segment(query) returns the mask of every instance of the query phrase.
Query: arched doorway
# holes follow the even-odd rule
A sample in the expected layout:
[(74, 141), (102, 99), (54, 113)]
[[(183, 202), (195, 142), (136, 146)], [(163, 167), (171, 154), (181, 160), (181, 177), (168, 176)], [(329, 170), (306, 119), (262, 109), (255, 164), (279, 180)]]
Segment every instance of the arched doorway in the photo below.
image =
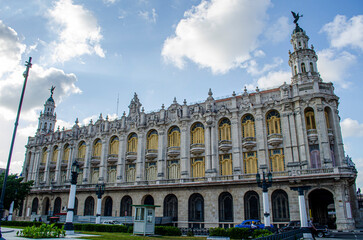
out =
[(151, 195), (147, 195), (144, 200), (144, 204), (147, 205), (154, 205), (154, 200), (152, 196)]
[(233, 199), (231, 194), (227, 192), (222, 192), (224, 193), (221, 193), (218, 200), (219, 202), (219, 221), (222, 222), (233, 222)]
[(94, 214), (94, 198), (90, 196), (85, 200), (84, 216), (93, 216)]
[(166, 196), (164, 200), (164, 217), (172, 217), (172, 221), (177, 221), (178, 219), (178, 201), (177, 197), (174, 194), (170, 194)]
[(34, 198), (32, 202), (32, 209), (31, 213), (33, 216), (33, 214), (37, 215), (38, 208), (38, 204), (39, 202), (38, 198)]
[(104, 209), (104, 216), (112, 216), (112, 204), (113, 202), (111, 197), (107, 197), (105, 200)]
[(245, 215), (245, 219), (253, 219), (260, 220), (260, 204), (259, 195), (254, 191), (249, 191), (245, 194), (244, 199), (244, 205)]
[(336, 218), (335, 209), (334, 198), (333, 194), (329, 191), (324, 189), (317, 189), (312, 191), (311, 191), (308, 196), (309, 202), (309, 210), (311, 218), (314, 223), (318, 223), (320, 225), (328, 225), (329, 228), (335, 229), (336, 227)]
[(204, 228), (204, 224), (201, 224), (201, 222), (204, 222), (204, 200), (203, 196), (197, 193), (195, 193), (191, 195), (188, 202), (188, 218), (189, 222), (200, 222), (198, 223), (189, 224), (189, 227), (200, 228)]
[(54, 209), (53, 214), (56, 215), (54, 214), (59, 214), (61, 211), (61, 198), (59, 197), (58, 196), (55, 200), (54, 205)]
[(124, 196), (121, 201), (120, 214), (120, 216), (132, 216), (132, 200), (130, 196)]
[(43, 201), (43, 215), (47, 215), (49, 214), (50, 202), (49, 198), (47, 196)]
[(274, 191), (271, 196), (272, 202), (272, 213), (273, 221), (276, 222), (288, 222), (290, 221), (289, 210), (289, 204), (288, 197), (287, 193), (283, 190), (279, 189)]

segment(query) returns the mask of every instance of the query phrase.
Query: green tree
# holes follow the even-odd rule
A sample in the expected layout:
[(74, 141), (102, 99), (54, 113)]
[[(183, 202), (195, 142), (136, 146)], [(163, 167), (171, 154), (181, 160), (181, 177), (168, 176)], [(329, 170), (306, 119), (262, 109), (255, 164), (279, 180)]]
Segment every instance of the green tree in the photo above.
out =
[[(23, 182), (24, 178), (20, 176), (19, 178), (17, 174), (10, 174), (7, 179), (7, 183), (5, 191), (4, 204), (4, 209), (5, 209), (9, 210), (11, 202), (14, 201), (14, 209), (18, 208), (20, 204), (25, 198), (29, 193), (33, 184), (33, 181)], [(0, 175), (0, 193), (1, 193), (3, 185), (4, 177), (4, 173)]]

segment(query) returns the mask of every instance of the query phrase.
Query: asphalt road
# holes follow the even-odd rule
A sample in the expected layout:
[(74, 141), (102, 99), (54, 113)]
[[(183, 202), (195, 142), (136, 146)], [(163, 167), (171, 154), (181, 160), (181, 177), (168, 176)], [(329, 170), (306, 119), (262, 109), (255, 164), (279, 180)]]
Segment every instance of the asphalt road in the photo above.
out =
[(361, 232), (357, 233), (353, 232), (334, 232), (329, 235), (331, 236), (320, 238), (316, 238), (317, 240), (321, 239), (319, 240), (339, 240), (356, 239), (361, 239), (363, 240), (363, 233)]

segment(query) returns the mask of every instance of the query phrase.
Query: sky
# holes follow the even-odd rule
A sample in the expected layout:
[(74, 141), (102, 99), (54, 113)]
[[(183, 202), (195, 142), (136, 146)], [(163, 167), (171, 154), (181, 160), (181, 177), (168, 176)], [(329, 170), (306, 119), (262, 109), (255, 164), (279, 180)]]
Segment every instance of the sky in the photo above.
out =
[(122, 116), (123, 111), (128, 112), (128, 106), (136, 91), (146, 112), (158, 110), (162, 104), (171, 105), (174, 98), (181, 104), (185, 98), (188, 104), (208, 98), (208, 89), (212, 89), (215, 98), (242, 92), (245, 85), (250, 93), (257, 87), (267, 89), (291, 82), (291, 72), (288, 62), (288, 51), (293, 49), (290, 43), (291, 34), (294, 27), (291, 10), (303, 14), (298, 23), (306, 32), (318, 55), (318, 69), (324, 82), (334, 82), (335, 92), (340, 98), (339, 112), (346, 155), (351, 157), (358, 170), (357, 187), (363, 187), (363, 154), (361, 150), (363, 137), (363, 84), (361, 80), (363, 75), (363, 0), (342, 1), (334, 0), (275, 0), (168, 0), (18, 0), (14, 1), (0, 0), (0, 167), (6, 166), (23, 80), (24, 64), (31, 56), (33, 65), (30, 71), (10, 168), (11, 173), (21, 173), (28, 136), (35, 136), (39, 114), (50, 94), (50, 86), (55, 85), (54, 97), (56, 104), (57, 126), (70, 128), (77, 117), (82, 125), (88, 124), (91, 119), (96, 120), (101, 113), (113, 119)]

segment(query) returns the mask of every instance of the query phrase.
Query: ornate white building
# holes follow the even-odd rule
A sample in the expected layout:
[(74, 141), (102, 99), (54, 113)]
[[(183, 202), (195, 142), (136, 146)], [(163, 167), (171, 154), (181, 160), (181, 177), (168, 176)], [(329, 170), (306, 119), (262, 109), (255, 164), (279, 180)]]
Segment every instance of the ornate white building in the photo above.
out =
[(178, 103), (175, 98), (171, 105), (156, 112), (145, 113), (136, 93), (131, 101), (128, 114), (111, 121), (100, 116), (95, 123), (91, 122), (86, 126), (79, 126), (77, 119), (72, 129), (54, 131), (56, 116), (54, 112), (55, 104), (52, 95), (45, 103), (44, 112), (40, 114), (38, 131), (34, 137), (29, 137), (23, 171), (26, 180), (35, 180), (34, 187), (18, 213), (21, 219), (30, 219), (31, 214), (38, 215), (57, 214), (65, 211), (68, 199), (71, 162), (77, 160), (81, 167), (77, 187), (76, 215), (95, 215), (95, 184), (106, 183), (106, 190), (102, 202), (102, 216), (129, 216), (133, 214), (131, 204), (150, 204), (161, 205), (156, 210), (156, 216), (172, 217), (173, 223), (180, 227), (228, 227), (247, 219), (263, 219), (262, 190), (256, 185), (256, 172), (272, 172), (273, 182), (268, 191), (272, 224), (282, 225), (299, 218), (298, 194), (289, 187), (307, 185), (312, 187), (305, 194), (308, 215), (316, 222), (340, 229), (354, 229), (357, 205), (355, 194), (356, 169), (345, 158), (338, 112), (339, 99), (334, 93), (334, 84), (323, 82), (318, 72), (317, 57), (313, 47), (308, 44), (309, 39), (304, 30), (297, 25), (292, 35), (293, 53), (289, 52), (289, 63), (292, 75), (291, 84), (286, 83), (278, 88), (250, 93), (245, 89), (243, 94), (216, 100), (210, 90), (205, 101), (196, 104)]

